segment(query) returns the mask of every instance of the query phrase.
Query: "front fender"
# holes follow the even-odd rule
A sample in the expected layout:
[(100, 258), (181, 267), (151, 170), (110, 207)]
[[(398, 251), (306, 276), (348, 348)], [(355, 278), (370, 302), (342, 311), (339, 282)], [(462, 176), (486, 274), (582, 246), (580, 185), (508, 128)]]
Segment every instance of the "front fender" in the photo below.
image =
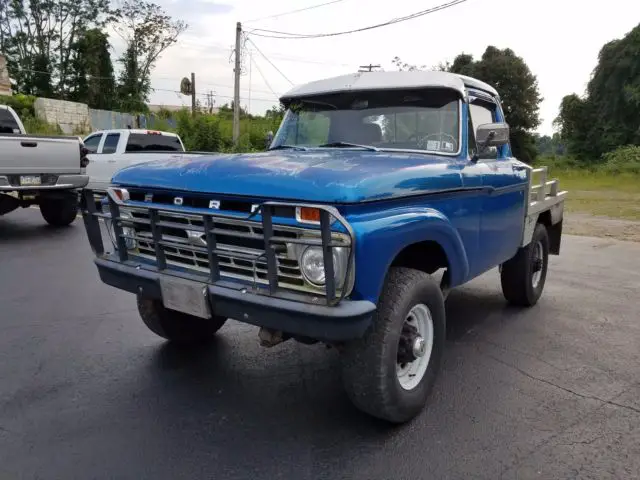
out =
[(450, 284), (454, 286), (463, 283), (469, 274), (469, 264), (465, 247), (457, 230), (443, 213), (433, 208), (404, 208), (396, 212), (381, 212), (362, 215), (349, 219), (356, 233), (356, 276), (354, 288), (351, 297), (355, 299), (364, 299), (377, 303), (388, 270), (393, 261), (402, 250), (412, 244), (425, 241), (432, 241), (438, 243), (446, 254), (449, 266)]

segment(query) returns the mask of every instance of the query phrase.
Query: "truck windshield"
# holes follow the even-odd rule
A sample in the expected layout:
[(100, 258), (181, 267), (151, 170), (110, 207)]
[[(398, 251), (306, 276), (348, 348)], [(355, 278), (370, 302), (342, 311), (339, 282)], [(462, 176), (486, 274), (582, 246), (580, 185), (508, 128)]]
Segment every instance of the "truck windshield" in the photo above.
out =
[(441, 90), (431, 90), (351, 92), (297, 99), (289, 105), (282, 123), (272, 143), (271, 149), (296, 147), (313, 148), (361, 148), (374, 147), (381, 150), (414, 150), (440, 154), (455, 154), (459, 152), (460, 142), (460, 100), (456, 91)]

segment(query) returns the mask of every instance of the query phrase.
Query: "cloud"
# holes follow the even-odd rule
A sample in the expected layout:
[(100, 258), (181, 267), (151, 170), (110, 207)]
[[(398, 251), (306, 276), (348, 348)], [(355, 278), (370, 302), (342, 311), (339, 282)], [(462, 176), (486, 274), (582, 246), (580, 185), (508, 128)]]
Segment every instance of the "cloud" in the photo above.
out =
[(174, 0), (169, 2), (165, 1), (159, 2), (169, 14), (177, 18), (188, 19), (198, 19), (204, 16), (213, 15), (223, 15), (232, 12), (234, 9), (233, 5), (223, 3), (213, 2), (205, 0)]

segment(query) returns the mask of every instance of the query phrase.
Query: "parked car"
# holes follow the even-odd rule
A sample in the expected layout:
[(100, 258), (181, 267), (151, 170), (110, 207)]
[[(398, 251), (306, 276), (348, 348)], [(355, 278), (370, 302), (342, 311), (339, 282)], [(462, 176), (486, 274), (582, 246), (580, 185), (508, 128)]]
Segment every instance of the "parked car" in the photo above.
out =
[(97, 131), (87, 136), (84, 140), (84, 145), (89, 149), (87, 173), (90, 177), (88, 187), (95, 191), (100, 198), (104, 197), (113, 175), (122, 168), (139, 163), (168, 158), (168, 154), (174, 153), (180, 155), (186, 151), (180, 137), (175, 133), (143, 129), (113, 129)]
[(323, 342), (340, 350), (344, 387), (355, 406), (389, 422), (406, 422), (421, 411), (437, 376), (445, 346), (445, 300), (449, 290), (499, 266), (503, 294), (510, 304), (526, 307), (537, 303), (545, 286), (549, 254), (560, 254), (565, 192), (559, 191), (557, 180), (547, 181), (545, 169), (535, 170), (511, 156), (509, 132), (498, 92), (486, 83), (450, 72), (367, 72), (326, 79), (295, 88), (280, 99), (288, 110), (268, 152), (207, 156), (186, 162), (167, 158), (121, 170), (114, 176), (108, 199), (112, 222), (113, 253), (106, 252), (91, 192), (85, 192), (84, 215), (101, 281), (136, 295), (141, 318), (151, 331), (177, 344), (189, 345), (210, 339), (230, 318), (260, 327), (259, 339), (267, 347), (292, 338), (304, 343)]
[(78, 191), (88, 183), (88, 177), (84, 171), (87, 163), (86, 152), (79, 137), (27, 135), (22, 122), (14, 110), (6, 105), (0, 105), (0, 215), (4, 215), (18, 208), (38, 205), (45, 221), (54, 226), (66, 226), (72, 223), (78, 214)]

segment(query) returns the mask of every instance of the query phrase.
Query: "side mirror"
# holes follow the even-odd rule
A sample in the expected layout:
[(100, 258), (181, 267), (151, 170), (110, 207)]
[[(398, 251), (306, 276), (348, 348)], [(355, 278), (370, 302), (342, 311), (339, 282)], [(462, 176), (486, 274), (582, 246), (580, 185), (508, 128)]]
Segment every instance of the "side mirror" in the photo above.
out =
[(498, 156), (498, 147), (509, 143), (509, 126), (505, 123), (489, 123), (480, 125), (479, 125), (476, 132), (476, 142), (478, 150), (472, 161), (476, 162), (480, 159), (496, 159)]
[(509, 126), (505, 123), (490, 123), (479, 125), (476, 132), (476, 141), (477, 145), (484, 148), (489, 147), (496, 147), (504, 145), (509, 142)]

